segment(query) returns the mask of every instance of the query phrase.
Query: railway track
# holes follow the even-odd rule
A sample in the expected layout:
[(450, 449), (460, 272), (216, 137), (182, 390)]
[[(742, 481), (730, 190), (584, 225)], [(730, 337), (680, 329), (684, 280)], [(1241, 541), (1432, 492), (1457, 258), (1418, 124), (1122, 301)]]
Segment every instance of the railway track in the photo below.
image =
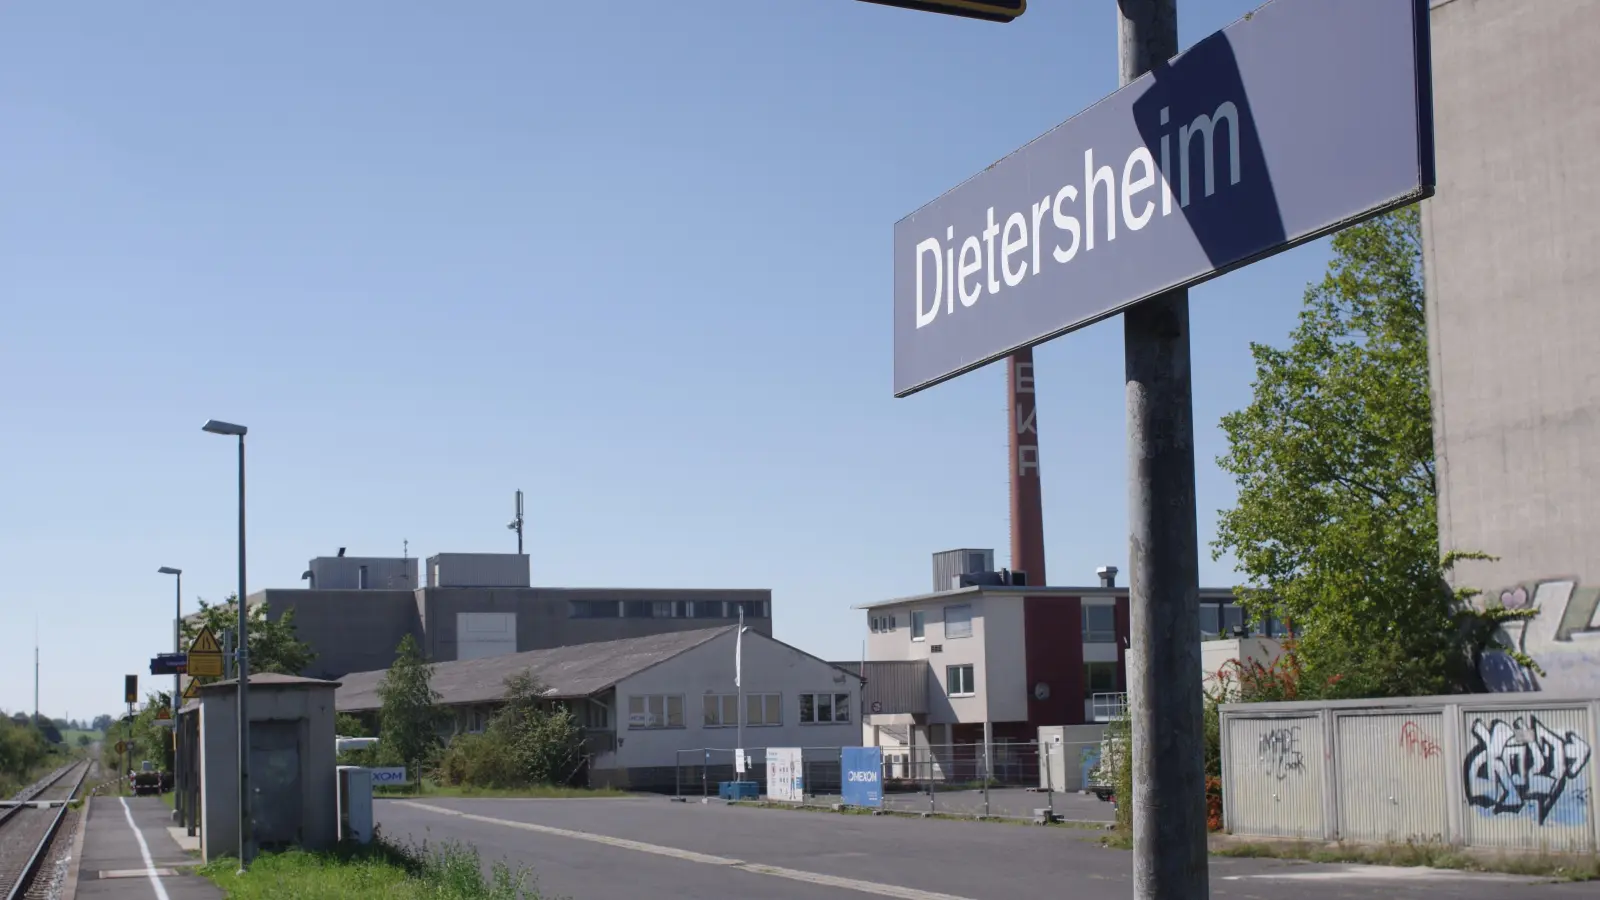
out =
[(7, 900), (20, 900), (27, 896), (50, 853), (52, 843), (71, 809), (67, 802), (78, 797), (91, 767), (89, 759), (62, 767), (19, 794), (14, 800), (48, 805), (16, 805), (0, 809), (0, 896)]

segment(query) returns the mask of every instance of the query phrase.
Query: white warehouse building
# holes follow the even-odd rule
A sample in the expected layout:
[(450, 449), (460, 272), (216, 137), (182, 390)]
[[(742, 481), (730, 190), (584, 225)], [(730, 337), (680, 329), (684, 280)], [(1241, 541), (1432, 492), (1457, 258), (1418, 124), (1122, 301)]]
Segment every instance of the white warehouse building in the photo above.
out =
[[(584, 727), (589, 784), (639, 790), (671, 790), (692, 769), (697, 792), (704, 755), (688, 751), (715, 750), (713, 762), (730, 768), (737, 743), (739, 692), (734, 680), (737, 625), (434, 663), (432, 685), (452, 712), (455, 732), (481, 731), (503, 699), (506, 678), (525, 671), (547, 688), (546, 696), (569, 707)], [(759, 762), (768, 747), (831, 748), (860, 745), (861, 680), (859, 675), (750, 629), (741, 642), (745, 750)], [(385, 670), (348, 674), (335, 693), (338, 712), (371, 715), (381, 706), (377, 691)]]

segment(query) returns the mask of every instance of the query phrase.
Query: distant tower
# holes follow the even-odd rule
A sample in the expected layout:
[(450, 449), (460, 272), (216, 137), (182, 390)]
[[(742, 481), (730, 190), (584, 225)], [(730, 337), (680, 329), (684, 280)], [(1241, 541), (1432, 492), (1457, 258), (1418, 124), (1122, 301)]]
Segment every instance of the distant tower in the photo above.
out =
[(523, 552), (524, 501), (523, 491), (519, 489), (515, 494), (515, 517), (508, 525), (508, 529), (517, 532), (517, 552), (520, 556)]
[(1031, 348), (1017, 351), (1007, 359), (1008, 391), (1010, 498), (1010, 569), (1025, 572), (1029, 586), (1047, 585), (1042, 527), (1042, 497), (1040, 477), (1033, 354)]

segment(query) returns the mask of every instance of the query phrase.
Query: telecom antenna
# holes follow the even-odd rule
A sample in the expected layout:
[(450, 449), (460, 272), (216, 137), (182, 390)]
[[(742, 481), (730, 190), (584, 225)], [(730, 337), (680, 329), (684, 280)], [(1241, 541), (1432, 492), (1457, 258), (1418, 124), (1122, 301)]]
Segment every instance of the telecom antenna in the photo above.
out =
[(523, 555), (524, 496), (520, 489), (515, 492), (515, 517), (507, 526), (509, 530), (515, 531), (517, 535), (517, 555)]

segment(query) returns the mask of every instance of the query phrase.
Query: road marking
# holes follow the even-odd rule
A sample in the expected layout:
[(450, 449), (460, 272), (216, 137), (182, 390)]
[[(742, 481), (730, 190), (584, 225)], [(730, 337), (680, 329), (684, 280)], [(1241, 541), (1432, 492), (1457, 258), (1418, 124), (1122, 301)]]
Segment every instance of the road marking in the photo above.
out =
[(1514, 881), (1527, 884), (1529, 877), (1423, 867), (1405, 867), (1350, 864), (1334, 869), (1315, 871), (1274, 871), (1241, 875), (1222, 876), (1222, 880), (1232, 881), (1245, 880), (1294, 880), (1307, 881), (1376, 880), (1391, 881), (1437, 879), (1483, 881)]
[(145, 873), (148, 877), (158, 900), (169, 900), (153, 862), (148, 846), (142, 834), (135, 823), (125, 798), (119, 797), (127, 822), (137, 841), (145, 867)]
[(479, 815), (410, 800), (394, 800), (396, 804), (475, 821), (601, 844), (676, 859), (737, 869), (751, 873), (905, 900), (972, 900), (960, 896), (921, 890), (899, 885), (874, 882), (751, 862), (587, 832)]

